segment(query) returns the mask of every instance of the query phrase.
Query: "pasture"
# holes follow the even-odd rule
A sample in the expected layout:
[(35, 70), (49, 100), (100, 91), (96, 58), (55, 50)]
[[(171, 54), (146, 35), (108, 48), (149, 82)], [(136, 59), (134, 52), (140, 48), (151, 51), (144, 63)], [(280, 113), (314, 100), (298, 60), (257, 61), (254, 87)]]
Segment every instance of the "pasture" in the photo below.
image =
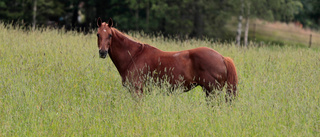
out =
[(200, 87), (194, 89), (186, 93), (179, 94), (181, 91), (168, 95), (166, 89), (150, 85), (151, 92), (147, 94), (140, 100), (136, 100), (121, 83), (121, 79), (115, 67), (109, 58), (105, 59), (99, 59), (96, 34), (85, 35), (74, 32), (61, 32), (57, 30), (44, 29), (26, 32), (20, 27), (4, 26), (0, 22), (0, 136), (320, 136), (320, 49), (313, 49), (285, 46), (281, 47), (274, 45), (259, 47), (240, 48), (230, 44), (215, 43), (208, 40), (188, 40), (183, 42), (161, 37), (150, 37), (140, 33), (128, 33), (140, 41), (166, 51), (176, 51), (203, 46), (210, 47), (224, 55), (233, 58), (236, 66), (239, 79), (239, 97), (230, 104), (224, 102), (223, 93), (211, 103), (213, 107), (208, 107), (205, 98), (205, 94)]

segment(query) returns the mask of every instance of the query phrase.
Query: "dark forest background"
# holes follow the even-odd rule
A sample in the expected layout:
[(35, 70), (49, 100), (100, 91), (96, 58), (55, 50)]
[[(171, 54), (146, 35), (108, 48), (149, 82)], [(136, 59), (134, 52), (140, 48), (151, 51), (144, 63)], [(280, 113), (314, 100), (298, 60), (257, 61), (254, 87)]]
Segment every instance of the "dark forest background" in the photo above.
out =
[(59, 28), (65, 27), (68, 30), (81, 30), (88, 32), (96, 27), (96, 18), (101, 17), (105, 22), (111, 17), (114, 21), (115, 26), (123, 31), (142, 31), (149, 34), (156, 34), (160, 33), (166, 36), (195, 37), (206, 37), (220, 39), (234, 38), (236, 30), (226, 29), (226, 25), (231, 21), (238, 22), (244, 22), (244, 20), (257, 18), (269, 21), (294, 22), (298, 22), (304, 27), (315, 29), (319, 29), (320, 19), (320, 0), (124, 0), (120, 1), (116, 0), (86, 0), (88, 1), (79, 0), (0, 0), (0, 21), (7, 23), (16, 23), (34, 27), (49, 26)]

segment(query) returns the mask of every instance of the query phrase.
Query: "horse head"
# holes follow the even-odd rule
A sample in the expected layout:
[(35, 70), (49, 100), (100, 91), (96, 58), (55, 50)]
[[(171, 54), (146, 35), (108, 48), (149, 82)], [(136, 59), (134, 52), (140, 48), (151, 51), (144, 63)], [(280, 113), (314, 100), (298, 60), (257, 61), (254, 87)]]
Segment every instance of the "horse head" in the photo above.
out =
[(112, 29), (113, 22), (111, 18), (109, 20), (107, 25), (104, 21), (103, 23), (100, 17), (99, 17), (97, 21), (98, 29), (97, 35), (98, 41), (98, 45), (100, 58), (106, 58), (108, 52), (112, 42), (112, 32), (111, 27)]

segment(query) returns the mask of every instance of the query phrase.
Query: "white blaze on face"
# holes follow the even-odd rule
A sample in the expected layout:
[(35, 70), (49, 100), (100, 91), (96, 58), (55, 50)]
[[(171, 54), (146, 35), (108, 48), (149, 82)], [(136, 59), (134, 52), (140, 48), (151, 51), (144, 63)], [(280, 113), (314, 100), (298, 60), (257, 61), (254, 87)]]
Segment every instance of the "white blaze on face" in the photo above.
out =
[(106, 32), (106, 29), (102, 30), (105, 32)]

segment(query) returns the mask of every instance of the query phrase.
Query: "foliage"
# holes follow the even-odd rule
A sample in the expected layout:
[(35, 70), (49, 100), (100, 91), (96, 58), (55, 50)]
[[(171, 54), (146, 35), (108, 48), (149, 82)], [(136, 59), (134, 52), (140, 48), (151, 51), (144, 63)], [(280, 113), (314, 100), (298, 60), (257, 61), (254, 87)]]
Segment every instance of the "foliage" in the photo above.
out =
[(144, 96), (141, 100), (137, 100), (122, 86), (120, 77), (110, 59), (104, 60), (99, 58), (96, 40), (96, 36), (92, 34), (85, 35), (70, 31), (66, 33), (58, 30), (43, 29), (32, 31), (26, 31), (18, 26), (13, 27), (9, 25), (5, 26), (1, 22), (0, 27), (0, 119), (0, 136), (320, 136), (320, 117), (319, 104), (320, 98), (319, 50), (304, 48), (280, 47), (276, 46), (240, 48), (229, 44), (214, 43), (210, 40), (197, 40), (191, 39), (183, 42), (172, 39), (164, 40), (163, 36), (155, 37), (143, 36), (138, 33), (131, 34), (141, 41), (148, 43), (163, 50), (172, 51), (188, 49), (201, 46), (205, 46), (213, 48), (225, 56), (229, 56), (234, 59), (239, 77), (239, 97), (230, 104), (225, 103), (223, 99), (218, 98), (212, 102), (213, 107), (209, 107), (205, 101), (205, 95), (200, 87), (186, 93), (166, 95), (160, 94), (167, 92), (165, 88), (161, 88), (151, 85), (152, 91)]
[[(32, 7), (33, 9), (34, 0), (4, 0), (0, 2), (0, 17), (2, 21), (6, 21), (10, 22), (13, 21), (15, 22), (20, 21), (26, 24), (31, 24), (32, 22), (32, 16), (33, 12)], [(38, 12), (37, 10), (38, 18), (38, 23), (41, 24), (46, 24), (49, 19), (53, 20), (56, 19), (64, 13), (65, 13), (64, 6), (60, 1), (44, 0), (37, 0), (37, 6)]]
[[(2, 21), (9, 22), (22, 22), (27, 25), (32, 23), (33, 7), (34, 2), (37, 1), (37, 5), (38, 9), (36, 18), (38, 26), (57, 24), (61, 27), (64, 26), (68, 29), (74, 29), (80, 27), (88, 32), (90, 28), (96, 28), (96, 18), (100, 17), (106, 20), (111, 17), (114, 19), (115, 23), (121, 30), (130, 31), (130, 30), (141, 31), (152, 35), (160, 32), (167, 37), (170, 36), (182, 38), (189, 37), (204, 38), (206, 37), (218, 39), (227, 39), (236, 34), (224, 27), (232, 17), (238, 16), (241, 12), (241, 4), (239, 0), (124, 0), (126, 1), (111, 0), (107, 1), (103, 0), (86, 0), (84, 7), (78, 7), (82, 0), (73, 0), (69, 1), (59, 0), (2, 0), (0, 3), (0, 17)], [(318, 16), (320, 12), (317, 0), (244, 0), (245, 14), (250, 10), (250, 17), (264, 19), (271, 21), (278, 21), (289, 22), (294, 20), (298, 20), (307, 26), (315, 28), (319, 25)], [(85, 15), (85, 23), (81, 24), (77, 23), (78, 11), (83, 11)]]
[[(294, 15), (298, 14), (300, 9), (302, 9), (303, 5), (301, 4), (300, 0), (243, 0), (244, 5), (244, 9), (243, 14), (246, 16), (252, 16), (250, 17), (258, 18), (270, 21), (276, 21), (289, 22), (293, 20), (294, 19)], [(235, 10), (238, 14), (239, 13), (241, 9), (241, 5), (240, 1), (236, 1), (233, 3), (237, 3), (238, 7), (237, 5)]]
[(319, 21), (320, 13), (320, 1), (316, 0), (301, 0), (302, 5), (303, 3), (303, 8), (299, 10), (299, 14), (298, 14), (295, 16), (295, 20), (300, 22), (306, 27), (314, 28), (315, 29), (319, 29), (320, 19)]

